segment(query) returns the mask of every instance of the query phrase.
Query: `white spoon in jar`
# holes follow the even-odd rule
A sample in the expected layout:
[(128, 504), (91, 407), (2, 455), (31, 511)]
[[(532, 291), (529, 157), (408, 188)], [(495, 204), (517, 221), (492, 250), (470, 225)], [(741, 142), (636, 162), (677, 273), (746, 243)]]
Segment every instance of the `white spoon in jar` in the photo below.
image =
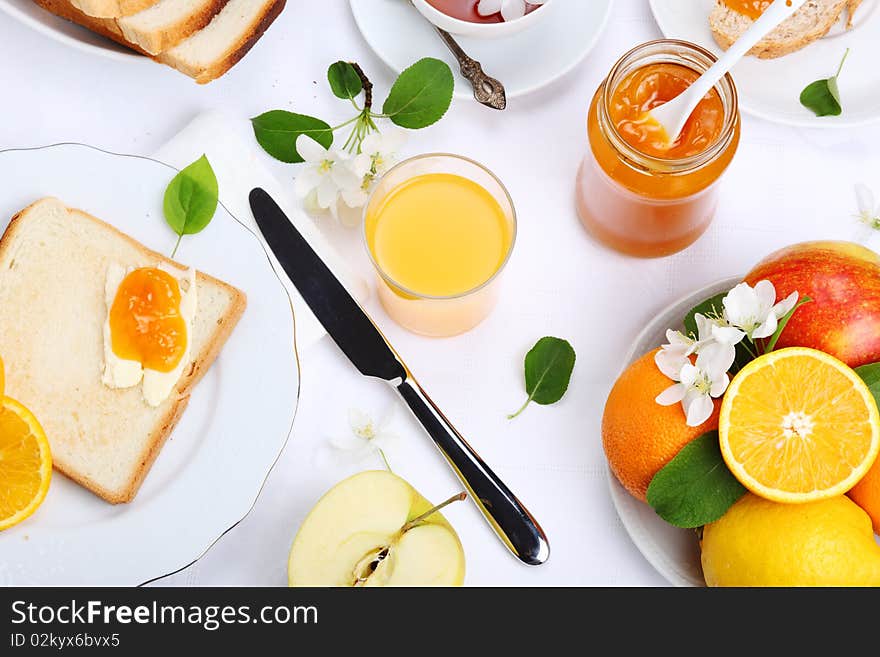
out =
[(651, 110), (647, 115), (663, 127), (667, 136), (667, 140), (670, 144), (674, 143), (684, 127), (688, 119), (704, 96), (760, 41), (781, 23), (792, 15), (804, 4), (807, 0), (775, 0), (740, 38), (732, 44), (720, 58), (682, 93), (670, 101)]

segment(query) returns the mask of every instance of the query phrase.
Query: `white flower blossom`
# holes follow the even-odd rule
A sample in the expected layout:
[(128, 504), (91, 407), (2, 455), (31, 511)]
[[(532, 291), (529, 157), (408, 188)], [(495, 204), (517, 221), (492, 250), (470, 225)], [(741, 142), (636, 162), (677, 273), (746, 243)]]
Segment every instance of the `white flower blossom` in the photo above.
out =
[(724, 313), (723, 317), (729, 325), (741, 330), (752, 340), (770, 337), (776, 332), (779, 320), (795, 307), (798, 300), (798, 293), (794, 292), (777, 304), (775, 286), (768, 280), (761, 280), (753, 288), (746, 283), (741, 283), (731, 290), (723, 299)]
[(342, 152), (332, 149), (327, 149), (307, 135), (300, 135), (296, 142), (296, 149), (305, 162), (305, 166), (298, 174), (295, 181), (295, 191), (300, 198), (304, 199), (307, 210), (329, 210), (335, 217), (337, 214), (337, 204), (341, 196), (354, 193), (360, 186), (361, 182), (352, 169), (349, 158)]
[(711, 317), (698, 313), (694, 317), (698, 329), (696, 337), (688, 336), (678, 331), (668, 330), (666, 334), (668, 343), (663, 345), (655, 356), (655, 363), (663, 374), (674, 380), (678, 380), (681, 369), (691, 363), (690, 356), (701, 353), (705, 348), (712, 347), (724, 350), (732, 363), (735, 358), (735, 347), (745, 336), (744, 332), (734, 327), (729, 326), (721, 317)]
[(320, 461), (329, 460), (336, 462), (342, 462), (354, 465), (359, 464), (379, 454), (387, 468), (386, 451), (396, 443), (398, 437), (390, 428), (395, 408), (391, 406), (388, 411), (377, 421), (369, 414), (358, 409), (350, 409), (348, 413), (348, 420), (350, 431), (341, 435), (334, 435), (329, 438), (329, 450), (325, 449), (317, 455)]
[(857, 201), (858, 213), (856, 216), (859, 222), (857, 233), (854, 238), (854, 241), (864, 244), (880, 229), (880, 205), (875, 205), (875, 198), (873, 193), (866, 185), (859, 183), (855, 187)]
[[(477, 9), (478, 13), (482, 16), (490, 16), (494, 14), (500, 13), (505, 21), (511, 21), (523, 17), (526, 12), (526, 0), (480, 0)], [(539, 5), (543, 5), (547, 0), (528, 0), (528, 4)]]
[(699, 426), (711, 417), (714, 407), (713, 399), (722, 396), (728, 387), (730, 379), (727, 373), (734, 361), (729, 351), (719, 344), (709, 344), (701, 350), (694, 363), (688, 362), (681, 368), (675, 384), (665, 390), (656, 397), (656, 402), (666, 407), (680, 402), (686, 416), (687, 426)]

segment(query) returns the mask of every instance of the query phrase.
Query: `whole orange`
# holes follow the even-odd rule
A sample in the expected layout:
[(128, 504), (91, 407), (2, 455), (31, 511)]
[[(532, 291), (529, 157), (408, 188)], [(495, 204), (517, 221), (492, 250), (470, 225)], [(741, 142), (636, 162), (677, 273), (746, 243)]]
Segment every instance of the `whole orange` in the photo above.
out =
[(606, 402), (602, 423), (603, 446), (612, 472), (624, 487), (636, 498), (645, 501), (648, 486), (656, 473), (663, 467), (689, 442), (709, 431), (717, 429), (720, 400), (716, 400), (713, 415), (699, 427), (688, 427), (682, 405), (661, 406), (654, 400), (660, 393), (675, 383), (659, 371), (654, 361), (657, 349), (644, 355), (623, 372), (614, 385)]
[(870, 516), (875, 534), (880, 534), (880, 456), (868, 471), (866, 475), (848, 493), (849, 497)]

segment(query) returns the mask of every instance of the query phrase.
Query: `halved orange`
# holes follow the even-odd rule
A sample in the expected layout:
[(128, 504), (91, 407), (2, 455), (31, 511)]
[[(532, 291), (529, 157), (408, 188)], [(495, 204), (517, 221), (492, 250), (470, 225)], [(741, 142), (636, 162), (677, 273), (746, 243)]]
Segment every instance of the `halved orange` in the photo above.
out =
[(724, 460), (737, 479), (752, 492), (769, 500), (786, 503), (802, 503), (831, 497), (845, 493), (859, 481), (873, 464), (880, 450), (880, 415), (875, 400), (867, 386), (851, 368), (826, 353), (806, 348), (794, 347), (768, 353), (751, 362), (736, 375), (724, 396), (719, 417), (720, 445)]
[(5, 397), (0, 400), (0, 530), (4, 530), (26, 519), (39, 507), (48, 492), (52, 469), (52, 462), (49, 444), (42, 428), (31, 412), (15, 400)]

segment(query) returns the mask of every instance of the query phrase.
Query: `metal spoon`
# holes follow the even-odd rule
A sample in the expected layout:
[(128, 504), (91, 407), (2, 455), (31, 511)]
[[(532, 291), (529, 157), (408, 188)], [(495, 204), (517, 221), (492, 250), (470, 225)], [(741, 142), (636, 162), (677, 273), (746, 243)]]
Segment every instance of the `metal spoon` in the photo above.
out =
[(480, 103), (495, 110), (504, 110), (506, 106), (506, 94), (504, 86), (500, 81), (485, 74), (480, 63), (467, 54), (450, 33), (436, 26), (432, 25), (459, 63), (462, 76), (470, 82), (474, 90), (474, 98)]

